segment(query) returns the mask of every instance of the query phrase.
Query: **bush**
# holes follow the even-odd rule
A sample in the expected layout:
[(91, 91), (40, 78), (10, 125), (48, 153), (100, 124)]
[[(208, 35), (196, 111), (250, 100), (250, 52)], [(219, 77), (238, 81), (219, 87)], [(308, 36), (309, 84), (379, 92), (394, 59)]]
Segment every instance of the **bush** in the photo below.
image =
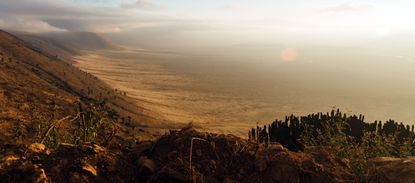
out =
[(114, 122), (119, 117), (116, 114), (103, 105), (97, 104), (91, 104), (84, 108), (81, 104), (77, 104), (78, 113), (63, 117), (53, 112), (53, 115), (36, 112), (33, 108), (31, 119), (33, 122), (33, 130), (36, 141), (43, 144), (49, 148), (56, 148), (61, 143), (71, 143), (75, 144), (90, 143), (95, 143), (101, 145), (107, 146), (116, 132), (116, 128)]
[[(302, 151), (313, 146), (325, 146), (330, 148), (333, 154), (340, 158), (344, 158), (349, 160), (351, 169), (363, 179), (365, 174), (366, 164), (367, 160), (376, 157), (405, 157), (415, 155), (415, 150), (413, 145), (414, 135), (414, 128), (410, 129), (409, 125), (406, 126), (401, 123), (399, 124), (392, 120), (387, 121), (383, 126), (381, 122), (376, 121), (372, 123), (364, 122), (364, 115), (345, 116), (338, 110), (325, 114), (321, 113), (298, 117), (292, 115), (286, 118), (284, 122), (277, 120), (268, 125), (268, 130), (259, 128), (253, 128), (249, 131), (250, 139), (259, 142), (278, 142), (293, 151)], [(258, 134), (258, 130), (262, 135), (253, 135)]]

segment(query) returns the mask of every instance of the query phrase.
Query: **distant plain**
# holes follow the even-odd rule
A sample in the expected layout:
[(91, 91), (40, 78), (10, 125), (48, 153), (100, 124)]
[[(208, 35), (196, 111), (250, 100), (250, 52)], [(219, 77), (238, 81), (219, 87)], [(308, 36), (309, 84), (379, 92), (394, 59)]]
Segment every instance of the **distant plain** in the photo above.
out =
[[(274, 61), (268, 57), (262, 60), (252, 61), (250, 57), (229, 59), (218, 57), (211, 57), (201, 54), (179, 54), (167, 52), (155, 52), (137, 49), (114, 50), (89, 51), (75, 58), (77, 66), (86, 71), (97, 76), (118, 90), (125, 92), (134, 99), (137, 104), (153, 112), (154, 117), (167, 123), (181, 125), (192, 122), (197, 126), (213, 132), (232, 133), (241, 136), (246, 136), (246, 130), (258, 124), (266, 124), (277, 118), (283, 119), (285, 115), (296, 114), (306, 114), (314, 112), (327, 112), (334, 108), (339, 108), (349, 114), (365, 114), (368, 121), (393, 119), (413, 124), (415, 113), (412, 108), (415, 104), (414, 76), (415, 71), (410, 62), (402, 61), (402, 58), (361, 54), (351, 51), (344, 53), (334, 50), (329, 50), (323, 54), (311, 49), (297, 53), (296, 60), (283, 60), (284, 55), (276, 52)], [(373, 60), (380, 62), (391, 59), (399, 60), (385, 64), (376, 64)], [(266, 56), (273, 56), (267, 52)], [(334, 55), (330, 53), (339, 53)]]

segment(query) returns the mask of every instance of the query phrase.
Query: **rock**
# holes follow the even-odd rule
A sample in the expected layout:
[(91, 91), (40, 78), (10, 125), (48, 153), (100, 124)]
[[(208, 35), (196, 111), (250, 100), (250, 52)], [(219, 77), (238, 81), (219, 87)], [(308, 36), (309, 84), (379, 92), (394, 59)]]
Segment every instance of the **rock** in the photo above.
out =
[(154, 161), (150, 159), (149, 159), (145, 156), (140, 157), (137, 161), (137, 163), (140, 169), (147, 171), (151, 173), (154, 173), (156, 171), (157, 167)]
[(35, 170), (32, 180), (33, 183), (47, 183), (49, 182), (45, 172), (44, 169), (40, 168), (39, 169), (36, 165), (35, 168)]
[(87, 163), (86, 163), (82, 166), (82, 170), (90, 175), (95, 176), (97, 176), (97, 172), (95, 168), (91, 165)]
[(28, 160), (24, 160), (23, 158), (16, 158), (11, 156), (7, 158), (6, 158), (4, 163), (0, 163), (0, 182), (35, 182), (39, 179), (39, 182), (47, 182), (47, 179), (44, 179), (46, 175), (43, 175), (42, 170), (38, 166), (31, 164), (33, 163)]
[(368, 161), (368, 178), (369, 182), (384, 182), (395, 183), (414, 182), (415, 178), (415, 157), (399, 158), (383, 157), (375, 158)]
[(57, 151), (58, 153), (66, 155), (79, 156), (80, 154), (80, 152), (78, 150), (76, 145), (72, 144), (64, 143), (60, 143), (57, 149)]
[(170, 168), (164, 168), (162, 172), (162, 174), (163, 174), (168, 177), (168, 180), (172, 182), (189, 182), (190, 178), (190, 177), (187, 176), (182, 173)]
[(99, 153), (105, 152), (107, 150), (105, 148), (100, 146), (96, 144), (93, 144), (92, 146), (93, 152), (98, 154)]
[(300, 176), (297, 170), (290, 166), (291, 165), (283, 164), (277, 164), (273, 167), (272, 167), (270, 172), (271, 172), (269, 176), (272, 178), (273, 182), (284, 182), (297, 183), (301, 182), (300, 180)]
[(151, 142), (144, 142), (137, 144), (134, 148), (133, 146), (132, 152), (133, 152), (135, 156), (139, 156), (144, 152), (150, 150), (151, 150), (152, 146), (153, 148), (153, 143)]
[(264, 158), (260, 158), (256, 160), (255, 163), (255, 167), (256, 171), (261, 172), (265, 171), (267, 168), (267, 160)]
[(11, 166), (9, 165), (15, 161), (19, 160), (20, 158), (18, 156), (14, 155), (9, 155), (3, 158), (2, 159), (0, 163), (0, 167), (5, 166)]
[(281, 144), (277, 143), (271, 143), (273, 144), (269, 144), (268, 148), (269, 150), (278, 151), (284, 151), (285, 149)]
[(212, 168), (214, 171), (217, 167), (217, 162), (214, 160), (210, 160), (209, 162), (210, 168)]
[(29, 145), (28, 150), (29, 152), (34, 153), (41, 153), (45, 151), (46, 147), (44, 144), (38, 143), (31, 143), (33, 144)]
[(84, 182), (84, 180), (80, 174), (76, 172), (74, 172), (70, 174), (68, 178), (68, 182), (71, 183), (77, 183)]
[(4, 163), (8, 162), (15, 161), (20, 159), (18, 156), (14, 155), (10, 155), (5, 157), (2, 159), (2, 162), (6, 162)]
[(89, 145), (77, 145), (65, 143), (60, 143), (57, 149), (57, 152), (62, 155), (71, 156), (79, 156), (92, 155), (102, 153), (106, 151), (107, 150), (103, 147), (99, 146), (95, 144)]
[(173, 151), (169, 153), (167, 157), (169, 160), (177, 159), (178, 155), (179, 157), (179, 152), (177, 151)]
[(247, 154), (250, 156), (255, 156), (255, 152), (253, 151), (247, 151)]
[[(308, 152), (291, 152), (277, 144), (272, 144), (266, 147), (231, 136), (208, 134), (207, 142), (194, 144), (193, 154), (192, 167), (189, 169), (189, 150), (190, 138), (204, 136), (195, 131), (183, 133), (178, 132), (163, 136), (156, 142), (145, 142), (137, 145), (128, 151), (123, 152), (122, 148), (106, 148), (91, 144), (78, 145), (68, 144), (62, 144), (48, 156), (44, 154), (45, 150), (35, 147), (43, 154), (30, 154), (27, 159), (19, 156), (8, 156), (7, 152), (17, 154), (14, 148), (1, 149), (1, 155), (5, 157), (0, 159), (0, 183), (6, 179), (16, 182), (43, 182), (47, 181), (60, 182), (138, 182), (223, 182), (231, 183), (248, 182), (358, 182), (349, 166), (340, 159), (320, 147)], [(392, 171), (382, 173), (382, 167), (388, 165), (397, 159), (384, 159), (371, 171), (375, 181), (397, 182), (397, 180), (414, 180), (415, 170), (407, 167), (415, 161), (411, 158), (399, 161), (404, 168), (400, 167)], [(209, 142), (215, 142), (214, 148), (209, 146)], [(397, 173), (390, 178), (388, 173)], [(24, 146), (22, 150), (28, 150)], [(40, 167), (36, 168), (37, 163)]]

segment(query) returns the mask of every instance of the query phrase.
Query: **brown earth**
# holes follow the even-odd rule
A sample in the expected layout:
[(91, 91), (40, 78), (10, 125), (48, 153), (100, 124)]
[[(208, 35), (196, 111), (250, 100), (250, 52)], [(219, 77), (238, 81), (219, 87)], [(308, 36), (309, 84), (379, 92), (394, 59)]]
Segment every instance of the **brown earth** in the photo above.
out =
[(55, 150), (46, 149), (42, 144), (33, 144), (26, 148), (2, 143), (0, 157), (0, 179), (6, 182), (136, 182), (225, 182), (229, 183), (238, 182), (351, 182), (357, 181), (346, 161), (336, 158), (323, 148), (316, 148), (304, 153), (290, 152), (279, 144), (274, 144), (267, 147), (259, 146), (255, 143), (230, 135), (222, 135), (198, 132), (189, 127), (180, 131), (171, 131), (169, 135), (165, 135), (154, 141), (141, 142), (134, 146), (117, 149), (108, 149), (92, 144), (78, 145), (62, 144)]

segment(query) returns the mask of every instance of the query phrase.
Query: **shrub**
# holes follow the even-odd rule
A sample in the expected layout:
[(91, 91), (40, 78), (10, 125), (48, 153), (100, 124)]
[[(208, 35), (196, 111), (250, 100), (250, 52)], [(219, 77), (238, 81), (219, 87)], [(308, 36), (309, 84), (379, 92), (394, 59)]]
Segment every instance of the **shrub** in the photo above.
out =
[[(284, 122), (277, 120), (268, 126), (268, 131), (260, 128), (253, 128), (249, 131), (250, 139), (259, 142), (268, 142), (267, 139), (272, 142), (278, 142), (293, 151), (301, 151), (313, 146), (325, 146), (330, 148), (333, 154), (340, 158), (345, 158), (349, 160), (352, 170), (363, 179), (365, 174), (366, 164), (367, 160), (371, 158), (388, 156), (389, 157), (405, 157), (415, 155), (415, 149), (413, 145), (414, 136), (414, 131), (407, 125), (399, 124), (392, 120), (387, 121), (383, 126), (381, 122), (368, 123), (364, 121), (364, 115), (358, 115), (347, 116), (343, 114), (338, 110), (325, 114), (321, 113), (298, 117), (293, 115), (287, 116)], [(262, 134), (255, 136), (259, 132)]]

